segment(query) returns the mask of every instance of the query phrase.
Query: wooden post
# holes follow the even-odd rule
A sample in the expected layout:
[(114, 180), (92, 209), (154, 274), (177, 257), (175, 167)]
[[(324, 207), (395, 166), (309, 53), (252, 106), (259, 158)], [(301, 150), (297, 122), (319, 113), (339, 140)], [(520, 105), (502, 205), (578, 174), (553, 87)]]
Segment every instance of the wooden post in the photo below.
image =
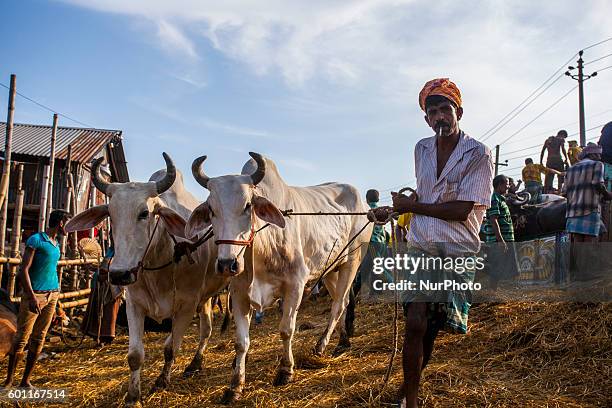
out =
[(16, 92), (16, 75), (12, 74), (10, 78), (10, 83), (8, 105), (6, 129), (3, 171), (1, 180), (0, 181), (0, 207), (2, 207), (6, 199), (7, 200), (9, 184), (12, 143), (13, 126), (14, 112), (15, 108), (14, 104)]
[[(21, 230), (21, 225), (24, 197), (25, 192), (22, 187), (22, 183), (24, 167), (23, 163), (18, 165), (18, 175), (16, 189), (17, 192), (15, 204), (12, 230), (11, 249), (10, 257), (17, 258), (20, 254)], [(15, 283), (17, 272), (19, 265), (11, 265), (9, 268), (9, 280), (7, 289), (10, 297), (14, 296)]]
[(43, 176), (41, 186), (41, 196), (39, 208), (39, 214), (38, 231), (44, 231), (46, 223), (46, 216), (47, 196), (47, 192), (49, 173), (49, 166), (45, 164), (43, 171)]
[[(68, 212), (70, 212), (71, 198), (72, 190), (72, 186), (70, 177), (71, 171), (71, 145), (68, 145), (67, 150), (67, 156), (65, 164), (64, 172), (64, 176), (66, 185), (66, 197), (63, 208)], [(62, 236), (61, 244), (60, 248), (61, 254), (61, 259), (64, 259), (66, 254), (67, 236)], [(64, 267), (61, 265), (59, 272), (59, 284), (61, 290), (62, 286), (61, 286)]]
[[(6, 230), (8, 214), (7, 215), (8, 207), (8, 192), (7, 190), (6, 198), (3, 202), (3, 204), (0, 209), (0, 256), (6, 256), (5, 250), (6, 244)], [(3, 273), (4, 265), (0, 264), (0, 275)]]
[(49, 170), (50, 174), (47, 187), (48, 191), (47, 195), (46, 218), (45, 226), (48, 226), (49, 218), (50, 214), (53, 209), (53, 184), (55, 161), (55, 150), (57, 129), (58, 115), (57, 113), (54, 113), (53, 118), (53, 124), (52, 128), (51, 141), (49, 161)]
[[(96, 198), (96, 189), (93, 183), (93, 182), (90, 181), (90, 193), (89, 204), (88, 208), (93, 208), (96, 204), (95, 202)], [(89, 237), (94, 239), (94, 235), (95, 227), (90, 228)]]

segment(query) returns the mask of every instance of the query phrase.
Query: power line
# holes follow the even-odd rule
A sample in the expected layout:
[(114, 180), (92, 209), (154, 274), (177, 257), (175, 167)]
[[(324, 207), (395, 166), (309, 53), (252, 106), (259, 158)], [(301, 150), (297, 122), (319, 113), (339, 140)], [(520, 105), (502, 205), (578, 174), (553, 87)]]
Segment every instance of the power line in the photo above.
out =
[[(574, 122), (567, 123), (560, 125), (554, 129), (539, 133), (536, 135), (532, 135), (517, 139), (512, 140), (512, 144), (523, 140), (532, 139), (548, 134), (549, 135), (554, 132), (558, 130), (559, 128), (563, 128), (572, 125), (578, 124), (580, 121), (572, 121)], [(586, 118), (591, 119), (600, 116), (607, 113), (612, 112), (612, 109), (608, 109), (603, 111), (596, 114), (590, 115)], [(574, 136), (579, 134), (579, 132), (574, 133), (567, 136), (569, 137)], [(504, 154), (509, 154), (507, 153), (501, 153)]]
[[(565, 66), (571, 62), (572, 60), (578, 53), (575, 53), (565, 62), (549, 77), (537, 88), (527, 97), (518, 105), (501, 119), (491, 128), (482, 135), (480, 140), (483, 142), (489, 138), (498, 131), (521, 112), (526, 106), (521, 109), (522, 105), (524, 104), (534, 95), (541, 89), (552, 79), (561, 71), (565, 68)], [(612, 36), (603, 40), (597, 42), (586, 47), (582, 48), (583, 51), (605, 43), (612, 40)], [(518, 112), (498, 129), (496, 129), (502, 122), (515, 113), (519, 109), (521, 110)], [(545, 90), (533, 99), (536, 100)], [(527, 104), (529, 105), (534, 101), (533, 100)]]
[(518, 130), (499, 143), (500, 146), (522, 131), (542, 116), (550, 110), (565, 98), (579, 86), (576, 85), (547, 108), (531, 120)]
[[(510, 112), (499, 121), (491, 128), (483, 134), (481, 141), (484, 141), (489, 138), (514, 118), (548, 89), (562, 77), (562, 75), (556, 79), (543, 90), (532, 100), (524, 106), (521, 106), (524, 104), (533, 96), (546, 86), (548, 82), (552, 80), (559, 72), (563, 70), (568, 63), (572, 61), (576, 54), (574, 54), (565, 62), (560, 67), (526, 98)], [(504, 120), (514, 114), (514, 115), (503, 124)], [(500, 124), (502, 125), (498, 128)]]
[(599, 69), (597, 69), (596, 72), (598, 72), (598, 73), (605, 70), (612, 68), (612, 65)]
[[(16, 94), (25, 99), (50, 112), (55, 113), (64, 118), (79, 124), (88, 128), (95, 128), (95, 127), (85, 123), (77, 120), (69, 116), (59, 112), (58, 111), (47, 106), (17, 91)], [(10, 87), (0, 82), (0, 86), (10, 90)]]
[(608, 54), (599, 58), (589, 61), (583, 64), (585, 66), (590, 64), (601, 60), (609, 57), (612, 56), (612, 53), (611, 53), (609, 54)]
[(612, 37), (610, 37), (606, 39), (598, 42), (589, 46), (586, 47), (582, 49), (583, 51), (594, 47), (601, 44), (605, 43), (609, 41), (612, 41)]

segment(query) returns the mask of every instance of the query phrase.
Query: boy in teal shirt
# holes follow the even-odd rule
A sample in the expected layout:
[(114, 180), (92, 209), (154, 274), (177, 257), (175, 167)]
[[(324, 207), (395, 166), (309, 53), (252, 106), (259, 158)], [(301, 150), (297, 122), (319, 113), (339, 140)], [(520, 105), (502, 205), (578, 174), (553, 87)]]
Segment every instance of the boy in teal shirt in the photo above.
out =
[(26, 365), (20, 387), (25, 388), (31, 388), (30, 377), (38, 357), (43, 347), (47, 331), (51, 323), (60, 292), (57, 265), (60, 255), (58, 235), (65, 234), (64, 226), (70, 216), (65, 210), (54, 210), (49, 217), (49, 227), (44, 231), (39, 232), (33, 235), (27, 240), (19, 277), (23, 289), (17, 321), (17, 330), (10, 353), (5, 387), (11, 386), (17, 362), (23, 358), (25, 348), (29, 341)]

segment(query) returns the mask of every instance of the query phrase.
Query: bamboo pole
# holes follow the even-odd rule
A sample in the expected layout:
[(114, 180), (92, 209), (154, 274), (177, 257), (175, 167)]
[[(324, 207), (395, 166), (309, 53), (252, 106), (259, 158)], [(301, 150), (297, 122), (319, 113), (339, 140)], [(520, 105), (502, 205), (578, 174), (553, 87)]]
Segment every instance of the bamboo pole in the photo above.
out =
[[(61, 293), (59, 294), (58, 299), (69, 299), (88, 295), (92, 292), (90, 288), (80, 290)], [(21, 297), (17, 296), (18, 297), (11, 297), (11, 301), (17, 303), (21, 302)]]
[(86, 299), (81, 299), (73, 301), (62, 303), (63, 302), (58, 302), (59, 306), (63, 309), (67, 309), (86, 305), (88, 304), (88, 298), (84, 298)]
[(53, 208), (53, 182), (54, 176), (56, 141), (58, 118), (58, 114), (54, 112), (53, 119), (53, 123), (51, 135), (51, 141), (49, 161), (49, 169), (50, 175), (48, 181), (47, 190), (48, 188), (47, 196), (46, 219), (45, 226), (48, 226), (50, 213), (52, 212)]
[(44, 166), (41, 188), (41, 196), (39, 208), (39, 214), (38, 231), (44, 231), (46, 223), (46, 216), (47, 194), (47, 190), (49, 174), (49, 165)]
[[(2, 206), (0, 208), (0, 255), (2, 256), (6, 255), (5, 251), (6, 247), (6, 232), (8, 213), (8, 191), (6, 197), (6, 198), (3, 202)], [(4, 265), (0, 264), (0, 278), (3, 273), (4, 269)]]
[[(88, 208), (92, 208), (95, 204), (96, 194), (96, 189), (92, 182), (90, 180), (90, 191), (89, 204)], [(89, 236), (90, 238), (94, 238), (95, 234), (95, 226), (91, 228), (89, 232)]]
[[(71, 164), (71, 145), (68, 145), (67, 150), (67, 156), (65, 164), (64, 172), (64, 176), (66, 185), (66, 199), (63, 208), (68, 212), (70, 212), (70, 207), (72, 190), (72, 186), (70, 183), (70, 177), (69, 179)], [(60, 253), (61, 259), (65, 259), (67, 240), (67, 236), (65, 235), (61, 237)], [(60, 267), (58, 274), (59, 280), (59, 287), (62, 288), (63, 267)]]
[[(21, 226), (24, 198), (25, 193), (22, 187), (23, 174), (24, 168), (24, 164), (19, 164), (18, 168), (17, 187), (16, 185), (17, 192), (15, 205), (12, 229), (11, 250), (10, 254), (11, 258), (19, 258), (20, 253), (21, 231)], [(8, 290), (9, 296), (13, 296), (14, 294), (16, 276), (18, 267), (12, 264), (9, 268), (9, 277)]]
[(16, 92), (16, 75), (12, 74), (10, 78), (10, 82), (8, 103), (6, 129), (3, 171), (0, 183), (0, 207), (2, 207), (7, 200), (10, 174), (10, 169), (12, 146), (13, 125), (15, 105), (14, 104)]
[[(101, 262), (103, 258), (88, 258), (86, 259), (60, 259), (58, 262), (58, 267), (80, 265), (93, 265), (97, 264)], [(21, 264), (22, 260), (20, 257), (0, 257), (0, 263), (7, 263), (13, 265), (17, 265)]]

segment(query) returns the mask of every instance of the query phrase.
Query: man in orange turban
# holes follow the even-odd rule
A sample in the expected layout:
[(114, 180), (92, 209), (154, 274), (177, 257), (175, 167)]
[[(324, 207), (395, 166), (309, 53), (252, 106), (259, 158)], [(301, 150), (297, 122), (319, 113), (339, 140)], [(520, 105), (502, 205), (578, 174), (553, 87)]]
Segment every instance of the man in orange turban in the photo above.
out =
[(419, 95), (419, 104), (422, 110), (426, 111), (426, 99), (430, 96), (438, 95), (446, 98), (455, 104), (458, 109), (462, 106), (461, 94), (456, 84), (451, 81), (447, 78), (439, 78), (428, 81), (424, 86)]
[[(370, 219), (385, 220), (389, 213), (413, 213), (407, 237), (408, 245), (404, 256), (415, 258), (422, 256), (449, 259), (459, 262), (476, 258), (480, 248), (479, 231), (487, 208), (491, 206), (493, 189), (493, 163), (490, 149), (461, 130), (458, 124), (463, 114), (461, 94), (456, 85), (446, 77), (427, 82), (419, 95), (419, 105), (425, 113), (425, 121), (436, 134), (420, 140), (415, 147), (415, 173), (417, 177), (416, 193), (409, 196), (392, 192), (393, 207), (381, 207), (371, 210)], [(403, 402), (407, 408), (418, 408), (418, 390), (422, 372), (429, 362), (439, 329), (462, 334), (467, 333), (467, 323), (475, 269), (456, 270), (446, 266), (431, 270), (422, 266), (415, 266), (405, 277), (413, 286), (402, 293), (405, 321), (403, 356), (404, 381), (401, 390)], [(460, 283), (458, 288), (438, 290), (424, 287), (423, 283), (440, 282), (441, 276)]]

